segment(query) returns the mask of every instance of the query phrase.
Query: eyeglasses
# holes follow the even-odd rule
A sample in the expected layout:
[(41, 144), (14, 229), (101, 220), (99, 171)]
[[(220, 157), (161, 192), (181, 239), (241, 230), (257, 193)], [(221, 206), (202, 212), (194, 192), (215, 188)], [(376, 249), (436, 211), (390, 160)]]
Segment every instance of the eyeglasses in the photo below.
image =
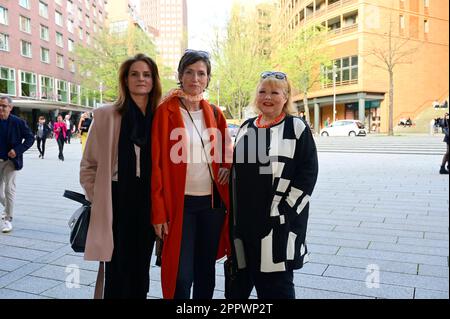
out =
[(277, 79), (281, 80), (285, 80), (287, 79), (287, 75), (285, 73), (277, 71), (266, 71), (262, 73), (261, 74), (261, 78), (264, 79), (270, 77), (275, 77)]
[(200, 50), (186, 49), (184, 53), (187, 54), (196, 54), (204, 58), (209, 59), (210, 59), (210, 54), (208, 52)]

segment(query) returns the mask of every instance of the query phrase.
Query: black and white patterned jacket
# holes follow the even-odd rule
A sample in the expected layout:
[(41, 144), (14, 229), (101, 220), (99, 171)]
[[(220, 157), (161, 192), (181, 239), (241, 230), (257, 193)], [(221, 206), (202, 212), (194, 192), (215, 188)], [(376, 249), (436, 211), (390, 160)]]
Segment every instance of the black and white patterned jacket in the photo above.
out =
[[(246, 198), (251, 198), (251, 190), (247, 191), (248, 197), (244, 197), (236, 193), (237, 189), (241, 193), (247, 193), (246, 189), (239, 188), (235, 183), (242, 183), (243, 178), (254, 178), (254, 187), (269, 187), (263, 193), (269, 195), (267, 200), (261, 198), (263, 202), (262, 217), (254, 217), (254, 224), (251, 228), (263, 228), (257, 244), (261, 249), (260, 272), (275, 272), (301, 268), (306, 261), (308, 252), (305, 241), (309, 211), (309, 201), (317, 179), (318, 167), (317, 150), (310, 130), (303, 120), (297, 117), (287, 116), (282, 123), (267, 129), (256, 129), (254, 118), (243, 123), (236, 136), (234, 161), (230, 186), (232, 207), (231, 218), (231, 241), (237, 266), (241, 269), (246, 267), (245, 250), (241, 234), (252, 230), (239, 228), (239, 214), (246, 214), (254, 204), (246, 202)], [(258, 144), (262, 135), (267, 136), (267, 145), (266, 154), (269, 159), (268, 164), (261, 168), (263, 174), (269, 174), (272, 179), (253, 173), (245, 177), (246, 172), (251, 170), (242, 169), (238, 170), (242, 176), (236, 176), (236, 161), (240, 160), (241, 153), (249, 150), (255, 142), (250, 135), (258, 134)]]

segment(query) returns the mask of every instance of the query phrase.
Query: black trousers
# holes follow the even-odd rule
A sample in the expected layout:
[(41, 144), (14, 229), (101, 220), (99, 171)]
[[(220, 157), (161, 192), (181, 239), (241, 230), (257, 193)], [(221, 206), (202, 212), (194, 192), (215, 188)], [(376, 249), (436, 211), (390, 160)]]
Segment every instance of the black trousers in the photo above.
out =
[(66, 141), (69, 145), (70, 144), (71, 138), (71, 131), (69, 130), (67, 130), (66, 135)]
[(63, 151), (64, 147), (64, 142), (65, 144), (64, 138), (62, 134), (61, 133), (58, 137), (57, 142), (59, 150), (59, 153), (58, 158), (60, 159), (64, 159)]
[(243, 239), (247, 268), (239, 271), (235, 279), (232, 283), (231, 289), (232, 293), (231, 299), (248, 299), (254, 286), (257, 293), (258, 299), (295, 299), (295, 290), (293, 281), (294, 277), (293, 270), (277, 272), (272, 272), (268, 273), (260, 271), (261, 251), (260, 245), (260, 240), (248, 240)]
[(212, 210), (211, 196), (185, 196), (181, 248), (175, 294), (173, 299), (190, 299), (191, 295), (191, 288), (193, 284), (193, 299), (212, 299), (215, 286), (215, 272), (216, 258), (220, 237), (225, 215)]
[(39, 152), (42, 157), (44, 156), (45, 152), (45, 150), (46, 138), (42, 138), (38, 137), (36, 138), (37, 142), (37, 147)]
[(125, 209), (118, 209), (118, 182), (112, 182), (113, 214), (113, 232), (114, 248), (111, 261), (105, 263), (105, 282), (104, 299), (123, 299), (127, 298), (140, 299), (146, 299), (149, 288), (150, 279), (149, 274), (151, 256), (155, 239), (155, 234), (150, 219), (150, 212), (142, 206), (142, 197), (150, 194), (145, 194), (144, 187), (140, 186), (140, 182), (137, 178), (135, 185), (129, 185), (129, 187), (133, 187), (134, 199), (130, 199), (129, 206)]

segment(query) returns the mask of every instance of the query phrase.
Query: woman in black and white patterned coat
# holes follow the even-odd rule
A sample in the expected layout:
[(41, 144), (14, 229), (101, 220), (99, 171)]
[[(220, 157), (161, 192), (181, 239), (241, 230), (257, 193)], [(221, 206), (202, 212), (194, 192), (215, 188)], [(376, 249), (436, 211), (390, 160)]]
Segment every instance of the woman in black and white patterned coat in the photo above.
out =
[(246, 285), (242, 287), (242, 278), (236, 282), (239, 287), (230, 287), (234, 294), (230, 298), (248, 298), (254, 286), (260, 299), (272, 299), (276, 298), (295, 299), (293, 271), (302, 267), (307, 258), (306, 237), (309, 203), (318, 175), (318, 164), (316, 147), (310, 129), (301, 118), (290, 115), (293, 109), (291, 94), (291, 87), (284, 72), (263, 72), (257, 88), (254, 104), (261, 115), (255, 118), (250, 119), (243, 123), (236, 137), (231, 182), (232, 211), (230, 220), (233, 264), (237, 267), (240, 276), (245, 276)]

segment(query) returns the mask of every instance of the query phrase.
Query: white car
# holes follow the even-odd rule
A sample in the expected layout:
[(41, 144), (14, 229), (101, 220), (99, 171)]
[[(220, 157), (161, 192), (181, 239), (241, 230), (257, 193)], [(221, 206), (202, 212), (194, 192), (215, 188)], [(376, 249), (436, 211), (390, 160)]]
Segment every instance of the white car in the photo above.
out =
[(321, 130), (320, 133), (321, 136), (366, 136), (367, 132), (364, 128), (364, 126), (360, 121), (356, 120), (339, 120), (334, 122), (329, 126)]

